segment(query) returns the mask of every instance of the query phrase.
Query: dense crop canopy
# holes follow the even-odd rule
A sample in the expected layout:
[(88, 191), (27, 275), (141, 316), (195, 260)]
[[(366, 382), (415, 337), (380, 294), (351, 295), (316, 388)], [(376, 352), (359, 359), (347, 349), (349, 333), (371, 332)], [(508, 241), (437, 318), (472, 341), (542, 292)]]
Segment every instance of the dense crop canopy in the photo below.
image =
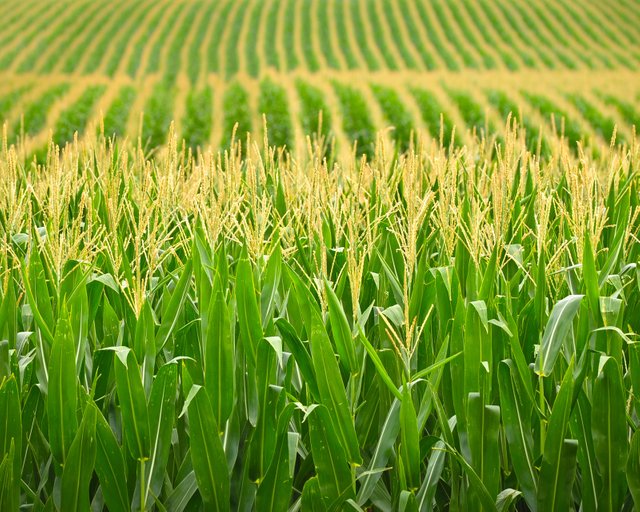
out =
[(173, 141), (151, 161), (139, 149), (98, 139), (49, 153), (46, 168), (23, 162), (19, 149), (4, 145), (0, 158), (0, 412), (0, 510), (17, 510), (18, 505), (64, 510), (239, 510), (453, 510), (597, 510), (628, 510), (639, 505), (640, 328), (639, 147), (600, 149), (598, 160), (574, 156), (560, 145), (556, 157), (542, 164), (528, 152), (526, 138), (511, 130), (496, 150), (481, 142), (458, 149), (424, 148), (388, 162), (385, 148), (376, 147), (371, 163), (343, 161), (330, 168), (313, 151), (300, 161), (253, 145), (218, 158), (209, 152), (194, 162)]

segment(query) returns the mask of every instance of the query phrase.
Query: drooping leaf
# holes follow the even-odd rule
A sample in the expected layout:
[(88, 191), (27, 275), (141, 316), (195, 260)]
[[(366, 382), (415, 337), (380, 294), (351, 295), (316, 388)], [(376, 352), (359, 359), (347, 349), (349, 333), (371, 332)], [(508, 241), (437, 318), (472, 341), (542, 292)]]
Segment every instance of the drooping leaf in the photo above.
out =
[(124, 457), (121, 449), (111, 428), (102, 414), (98, 412), (96, 416), (96, 453), (95, 468), (106, 504), (111, 512), (127, 512), (130, 508), (130, 504), (127, 487), (127, 481)]
[(61, 510), (89, 510), (90, 503), (89, 496), (89, 488), (96, 458), (96, 424), (98, 411), (90, 401), (85, 407), (83, 418), (76, 436), (71, 445), (64, 466), (61, 485)]
[(535, 370), (538, 375), (543, 376), (549, 376), (553, 370), (557, 358), (565, 338), (571, 329), (573, 320), (578, 311), (583, 295), (570, 295), (559, 301), (554, 307), (544, 331), (539, 352), (535, 364)]
[(340, 510), (347, 499), (355, 498), (355, 494), (350, 467), (346, 454), (339, 440), (337, 432), (332, 428), (332, 424), (328, 409), (322, 405), (317, 407), (309, 414), (308, 418), (312, 453), (321, 495), (325, 510)]
[(219, 428), (213, 415), (211, 402), (204, 388), (194, 385), (190, 390), (191, 399), (187, 406), (190, 428), (191, 458), (199, 490), (205, 506), (209, 510), (224, 511), (230, 508), (230, 484), (226, 458), (219, 434)]

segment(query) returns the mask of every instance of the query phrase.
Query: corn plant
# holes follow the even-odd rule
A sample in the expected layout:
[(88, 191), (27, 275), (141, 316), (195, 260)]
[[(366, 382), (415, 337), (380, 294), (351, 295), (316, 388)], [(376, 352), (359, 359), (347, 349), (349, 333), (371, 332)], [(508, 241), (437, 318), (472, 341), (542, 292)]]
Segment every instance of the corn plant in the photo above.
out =
[(244, 158), (234, 147), (224, 158), (189, 159), (175, 139), (148, 161), (141, 148), (98, 140), (50, 150), (43, 168), (23, 164), (17, 147), (0, 144), (0, 422), (0, 509), (95, 510), (631, 510), (640, 506), (640, 344), (640, 271), (639, 147), (601, 149), (599, 160), (568, 154), (540, 163), (513, 131), (492, 154), (481, 140), (449, 151), (434, 145), (389, 161), (382, 146), (368, 164), (345, 161), (330, 169), (321, 158), (293, 159), (250, 145)]

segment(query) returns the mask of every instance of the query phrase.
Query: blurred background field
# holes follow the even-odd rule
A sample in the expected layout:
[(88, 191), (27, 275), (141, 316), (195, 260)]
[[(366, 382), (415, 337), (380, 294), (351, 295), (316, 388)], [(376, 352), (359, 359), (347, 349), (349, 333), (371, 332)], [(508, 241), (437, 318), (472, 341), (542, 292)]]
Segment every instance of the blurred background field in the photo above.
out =
[[(60, 145), (72, 139), (74, 133), (97, 129), (103, 118), (105, 134), (140, 138), (144, 147), (152, 148), (165, 143), (171, 121), (190, 147), (226, 148), (236, 122), (240, 139), (249, 131), (261, 142), (264, 114), (270, 128), (269, 143), (304, 150), (306, 135), (319, 132), (333, 136), (344, 154), (357, 139), (360, 152), (370, 156), (378, 130), (405, 150), (411, 131), (425, 140), (449, 137), (452, 127), (457, 126), (456, 144), (463, 144), (474, 130), (502, 133), (508, 113), (513, 112), (530, 133), (531, 145), (541, 127), (548, 137), (564, 133), (568, 142), (610, 142), (614, 125), (618, 125), (618, 142), (629, 141), (640, 116), (640, 31), (640, 5), (635, 2), (517, 1), (299, 0), (181, 1), (98, 1), (6, 0), (0, 7), (4, 21), (0, 30), (0, 120), (7, 123), (11, 142), (22, 136), (29, 150), (42, 151), (50, 136)], [(318, 122), (319, 110), (323, 112), (321, 127)]]

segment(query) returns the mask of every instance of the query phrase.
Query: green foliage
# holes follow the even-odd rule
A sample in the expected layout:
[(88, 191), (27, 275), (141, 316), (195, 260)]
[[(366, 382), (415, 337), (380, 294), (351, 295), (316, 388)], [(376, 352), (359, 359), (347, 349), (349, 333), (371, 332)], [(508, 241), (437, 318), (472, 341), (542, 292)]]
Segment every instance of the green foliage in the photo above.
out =
[(258, 43), (258, 37), (260, 21), (263, 11), (261, 3), (255, 3), (252, 11), (249, 16), (249, 23), (247, 36), (245, 40), (245, 54), (247, 65), (247, 70), (250, 76), (257, 77), (260, 70), (260, 61)]
[[(461, 90), (454, 90), (452, 89), (447, 91), (449, 95), (456, 105), (468, 129), (475, 132), (479, 135), (494, 131), (487, 118), (486, 113), (481, 106), (477, 103), (469, 92)], [(485, 129), (489, 126), (489, 130)]]
[(159, 81), (154, 87), (145, 105), (144, 110), (142, 133), (142, 144), (150, 149), (152, 149), (165, 144), (173, 114), (174, 92), (172, 87), (168, 84)]
[[(340, 2), (333, 2), (334, 16), (332, 23), (335, 24), (335, 28), (337, 37), (337, 45), (345, 60), (347, 69), (354, 69), (358, 68), (358, 62), (355, 55), (348, 36), (348, 27), (345, 18), (345, 11), (346, 3)], [(368, 13), (372, 16), (375, 16), (375, 8), (371, 8)], [(328, 25), (325, 30), (329, 30)]]
[(396, 143), (399, 150), (403, 152), (408, 149), (411, 141), (412, 135), (415, 131), (412, 118), (395, 89), (379, 85), (372, 85), (372, 90), (384, 114), (386, 121), (395, 128), (392, 133), (392, 137)]
[(224, 114), (222, 147), (228, 148), (231, 142), (232, 136), (235, 130), (236, 140), (244, 141), (246, 134), (252, 130), (251, 114), (249, 102), (249, 96), (247, 92), (237, 81), (228, 86), (224, 93), (223, 102)]
[(272, 2), (271, 6), (266, 14), (266, 19), (264, 39), (263, 43), (264, 47), (265, 63), (266, 67), (278, 70), (281, 68), (279, 54), (277, 47), (277, 40), (279, 21), (279, 14), (280, 2)]
[(386, 67), (391, 70), (398, 70), (398, 64), (389, 48), (387, 46), (383, 30), (382, 23), (378, 15), (377, 9), (373, 5), (367, 12), (373, 31), (376, 36), (375, 40), (385, 62)]
[(142, 26), (149, 26), (150, 23), (144, 21), (148, 13), (148, 8), (144, 8), (138, 10), (134, 16), (127, 20), (126, 29), (119, 33), (110, 43), (110, 47), (111, 53), (109, 59), (106, 64), (105, 72), (109, 77), (113, 77), (120, 66), (123, 54), (126, 52), (131, 40), (140, 28)]
[(584, 133), (578, 123), (564, 111), (560, 109), (550, 100), (546, 97), (538, 94), (523, 93), (524, 98), (546, 118), (554, 121), (556, 130), (564, 135), (573, 148), (584, 138)]
[[(482, 59), (483, 67), (487, 69), (494, 69), (496, 66), (496, 62), (490, 53), (486, 51), (485, 46), (479, 43), (466, 21), (461, 10), (465, 7), (461, 4), (448, 4), (453, 18), (463, 34), (465, 38), (472, 47), (476, 49)], [(476, 18), (474, 20), (477, 25), (480, 21)]]
[(453, 126), (436, 97), (430, 92), (424, 89), (412, 88), (411, 91), (419, 107), (424, 123), (426, 124), (431, 136), (439, 141), (442, 133), (443, 146), (447, 147), (452, 143), (459, 144), (459, 137), (456, 133), (455, 140), (452, 140), (454, 131)]
[(340, 63), (334, 52), (334, 48), (331, 39), (330, 27), (333, 22), (329, 16), (329, 8), (330, 2), (316, 2), (317, 8), (316, 17), (317, 15), (316, 24), (323, 56), (325, 59), (329, 68), (334, 69), (340, 69)]
[(130, 44), (130, 54), (128, 63), (126, 65), (126, 72), (130, 77), (135, 78), (140, 68), (143, 53), (150, 39), (158, 27), (166, 13), (166, 9), (159, 9), (157, 13), (146, 23), (134, 44)]
[[(508, 69), (512, 71), (520, 69), (517, 61), (510, 52), (506, 50), (502, 44), (498, 43), (495, 36), (499, 36), (504, 40), (510, 36), (504, 34), (504, 29), (500, 30), (493, 23), (501, 23), (495, 19), (495, 16), (491, 9), (484, 6), (483, 11), (488, 15), (491, 25), (487, 26), (482, 19), (478, 10), (476, 10), (476, 3), (465, 0), (464, 6), (473, 22), (480, 32), (484, 40), (484, 43), (497, 52)], [(510, 50), (518, 52), (527, 66), (533, 67), (533, 62), (529, 55), (519, 51), (514, 46), (512, 40)], [(483, 58), (486, 62), (490, 56), (483, 52)], [(509, 42), (506, 47), (510, 47)]]
[(164, 67), (164, 80), (169, 84), (173, 85), (182, 66), (182, 51), (186, 43), (187, 38), (192, 30), (198, 14), (201, 14), (202, 6), (196, 3), (190, 9), (186, 10), (184, 17), (178, 28), (177, 32), (168, 47), (163, 63)]
[[(577, 94), (573, 94), (568, 96), (569, 101), (578, 109), (585, 119), (591, 126), (595, 133), (603, 137), (607, 142), (611, 140), (616, 129), (615, 121), (611, 118), (605, 115), (592, 103), (583, 97)], [(622, 134), (616, 133), (616, 140), (621, 143), (625, 141)]]
[[(523, 141), (508, 134), (498, 160), (475, 142), (447, 153), (407, 153), (407, 157), (367, 162), (348, 159), (329, 169), (315, 159), (297, 161), (286, 153), (280, 161), (260, 151), (211, 163), (186, 159), (172, 142), (158, 159), (122, 157), (136, 146), (99, 140), (68, 147), (63, 155), (50, 152), (42, 168), (17, 167), (14, 149), (0, 149), (0, 168), (19, 168), (6, 186), (14, 194), (0, 217), (6, 236), (0, 262), (6, 274), (0, 289), (0, 508), (67, 510), (331, 510), (631, 510), (640, 497), (640, 403), (634, 392), (640, 384), (640, 276), (635, 265), (640, 255), (640, 217), (640, 164), (630, 149), (577, 156), (564, 150), (541, 162), (528, 153)], [(229, 102), (247, 93), (228, 88)], [(50, 187), (52, 176), (58, 176), (65, 188)], [(590, 183), (588, 197), (581, 196), (582, 180)]]
[(300, 120), (304, 134), (309, 135), (320, 133), (326, 137), (331, 133), (332, 121), (331, 112), (326, 103), (323, 92), (319, 89), (301, 80), (296, 80), (296, 87), (300, 100), (300, 105), (301, 109)]
[(203, 57), (200, 52), (205, 40), (210, 24), (215, 5), (214, 3), (209, 3), (201, 13), (200, 19), (197, 25), (196, 33), (190, 45), (188, 56), (188, 63), (187, 72), (192, 86), (196, 84), (200, 75), (201, 68), (207, 66), (203, 66)]
[(490, 104), (499, 112), (500, 116), (505, 120), (510, 114), (518, 125), (526, 131), (525, 138), (527, 147), (531, 153), (538, 153), (538, 147), (540, 144), (540, 155), (549, 155), (549, 148), (547, 139), (542, 136), (542, 130), (540, 126), (536, 126), (527, 116), (523, 116), (521, 110), (517, 104), (511, 100), (509, 96), (503, 91), (494, 89), (487, 92), (487, 98)]
[(391, 0), (383, 0), (382, 5), (384, 7), (383, 11), (385, 13), (391, 34), (398, 34), (394, 38), (394, 42), (396, 45), (401, 57), (408, 69), (416, 69), (417, 65), (413, 56), (413, 55), (407, 46), (404, 40), (400, 35), (405, 31), (396, 18)]
[(359, 50), (361, 51), (365, 60), (367, 69), (371, 71), (377, 71), (380, 67), (378, 61), (370, 48), (369, 43), (364, 25), (362, 9), (361, 3), (357, 1), (349, 2), (349, 5), (353, 22), (354, 35), (356, 39)]
[[(481, 0), (481, 4), (495, 29), (502, 35), (504, 41), (511, 47), (515, 47), (516, 44), (505, 29), (501, 20), (505, 20), (504, 23), (509, 23), (518, 36), (522, 43), (530, 52), (534, 52), (538, 57), (546, 68), (553, 69), (557, 67), (555, 62), (548, 52), (548, 49), (533, 39), (528, 33), (528, 27), (525, 20), (521, 18), (509, 9), (515, 9), (515, 5), (509, 8), (509, 4), (498, 2), (493, 2), (486, 0)], [(520, 53), (524, 61), (534, 62), (532, 57), (527, 53)], [(498, 12), (502, 14), (501, 18)]]
[(208, 48), (208, 70), (211, 72), (221, 72), (221, 65), (219, 61), (219, 51), (225, 27), (228, 23), (230, 12), (234, 2), (226, 2), (220, 6), (213, 27), (212, 36)]
[(288, 71), (295, 69), (300, 65), (296, 51), (297, 42), (294, 36), (295, 32), (295, 27), (297, 22), (296, 11), (299, 0), (281, 0), (286, 4), (285, 7), (283, 22), (284, 49), (286, 68), (284, 68)]
[(605, 95), (601, 95), (606, 105), (615, 107), (629, 126), (635, 126), (636, 130), (640, 129), (640, 114), (635, 106), (631, 103), (609, 94)]
[(25, 106), (23, 115), (20, 123), (13, 129), (12, 133), (16, 134), (20, 134), (22, 129), (25, 135), (35, 135), (46, 127), (47, 116), (53, 104), (69, 90), (69, 84), (63, 83), (49, 88), (35, 100), (29, 104)]
[(239, 4), (235, 12), (234, 16), (230, 21), (230, 30), (227, 36), (226, 43), (226, 58), (225, 63), (224, 76), (228, 79), (236, 74), (239, 69), (239, 62), (240, 58), (239, 54), (240, 38), (245, 16), (249, 10), (247, 8), (249, 0), (239, 0)]
[(95, 105), (106, 89), (103, 85), (89, 86), (76, 101), (68, 108), (62, 112), (56, 122), (52, 141), (61, 146), (67, 142), (72, 141), (75, 133), (82, 135), (90, 118), (94, 112)]
[(276, 83), (269, 79), (264, 79), (260, 85), (260, 94), (258, 104), (258, 111), (266, 116), (268, 140), (270, 145), (291, 147), (293, 142), (293, 129), (289, 112), (287, 94), (284, 88)]
[(104, 132), (107, 137), (115, 135), (122, 137), (126, 132), (131, 107), (136, 96), (136, 91), (134, 87), (130, 86), (122, 86), (104, 116)]
[[(148, 74), (156, 73), (160, 71), (162, 64), (162, 59), (164, 51), (170, 45), (166, 44), (171, 40), (170, 37), (175, 27), (173, 20), (167, 20), (162, 26), (161, 30), (159, 31), (153, 44), (148, 51), (145, 73)], [(178, 13), (177, 9), (174, 15)]]
[[(472, 69), (478, 69), (478, 64), (473, 56), (457, 35), (446, 11), (442, 0), (436, 0), (431, 4), (434, 10), (437, 18), (437, 22), (441, 27), (447, 38), (447, 40), (453, 44), (459, 56), (461, 57), (465, 67)], [(449, 6), (454, 9), (453, 4), (449, 4)]]
[(32, 86), (23, 86), (15, 88), (1, 96), (0, 97), (0, 123), (4, 123), (4, 122), (11, 111), (21, 98)]
[[(91, 46), (92, 50), (86, 58), (84, 69), (82, 71), (87, 74), (94, 73), (99, 69), (103, 62), (104, 57), (108, 51), (110, 43), (112, 44), (116, 33), (123, 27), (139, 8), (143, 8), (141, 4), (132, 3), (125, 6), (114, 16), (107, 21), (108, 28), (101, 33), (96, 42), (94, 33), (91, 41)], [(77, 63), (80, 57), (79, 53), (78, 59), (70, 57), (65, 65), (65, 71), (76, 71)], [(86, 47), (81, 51), (86, 52)]]
[(312, 4), (312, 0), (301, 0), (302, 7), (301, 10), (301, 45), (307, 68), (312, 72), (316, 72), (320, 70), (320, 65), (313, 43), (313, 38), (314, 34), (313, 27), (313, 13), (311, 9)]
[[(539, 26), (548, 27), (553, 25), (547, 15), (550, 10), (544, 9), (536, 9), (536, 4), (531, 4), (531, 9), (535, 10), (533, 17), (524, 4), (514, 3), (513, 6), (520, 15), (525, 26), (529, 27), (533, 31), (543, 47), (554, 53), (557, 59), (568, 69), (576, 69), (577, 66), (571, 56), (566, 53), (571, 46), (561, 31), (554, 31), (555, 42), (547, 37), (545, 31)], [(587, 55), (581, 53), (580, 56), (587, 66), (592, 67), (590, 59)]]
[(343, 128), (349, 139), (357, 144), (357, 151), (359, 155), (363, 155), (370, 158), (374, 155), (375, 135), (375, 128), (369, 114), (368, 105), (358, 90), (350, 86), (336, 82), (332, 83), (339, 100), (343, 119)]
[(194, 90), (189, 93), (186, 100), (186, 112), (183, 124), (184, 137), (185, 141), (190, 148), (204, 147), (209, 141), (212, 125), (212, 91), (210, 87), (206, 87), (199, 91)]
[[(497, 4), (485, 0), (481, 0), (478, 4), (487, 17), (490, 25), (495, 30), (495, 34), (490, 31), (484, 23), (477, 22), (479, 27), (488, 43), (495, 48), (501, 48), (501, 44), (494, 40), (494, 35), (500, 38), (511, 50), (516, 52), (527, 68), (536, 68), (535, 61), (529, 52), (519, 47), (512, 36), (505, 28), (503, 22), (500, 18), (497, 11)], [(465, 2), (469, 9), (472, 16), (475, 12), (475, 5), (471, 2)], [(525, 37), (520, 33), (518, 35), (523, 38)], [(479, 19), (474, 16), (475, 21)], [(507, 50), (499, 50), (502, 52)], [(546, 61), (544, 65), (548, 65)]]
[[(426, 69), (431, 70), (436, 68), (436, 62), (433, 55), (429, 52), (427, 50), (423, 44), (421, 44), (418, 24), (419, 20), (415, 20), (406, 4), (407, 0), (399, 0), (400, 11), (405, 25), (409, 34), (409, 38), (420, 54), (420, 56)], [(441, 46), (439, 39), (437, 43)]]
[(78, 18), (87, 9), (86, 5), (79, 4), (74, 8), (65, 12), (61, 17), (56, 20), (52, 30), (46, 30), (44, 37), (37, 38), (37, 43), (27, 55), (22, 59), (17, 67), (17, 72), (27, 72), (32, 70), (38, 58), (68, 30), (69, 23)]
[[(457, 71), (460, 69), (460, 65), (454, 56), (449, 52), (444, 43), (439, 37), (436, 31), (435, 24), (435, 20), (432, 20), (426, 11), (426, 7), (420, 2), (416, 2), (416, 7), (418, 10), (420, 16), (420, 20), (424, 26), (430, 42), (436, 50), (438, 54), (443, 59), (448, 70), (453, 71)], [(401, 0), (403, 3), (409, 0)], [(402, 11), (407, 11), (406, 7)]]

